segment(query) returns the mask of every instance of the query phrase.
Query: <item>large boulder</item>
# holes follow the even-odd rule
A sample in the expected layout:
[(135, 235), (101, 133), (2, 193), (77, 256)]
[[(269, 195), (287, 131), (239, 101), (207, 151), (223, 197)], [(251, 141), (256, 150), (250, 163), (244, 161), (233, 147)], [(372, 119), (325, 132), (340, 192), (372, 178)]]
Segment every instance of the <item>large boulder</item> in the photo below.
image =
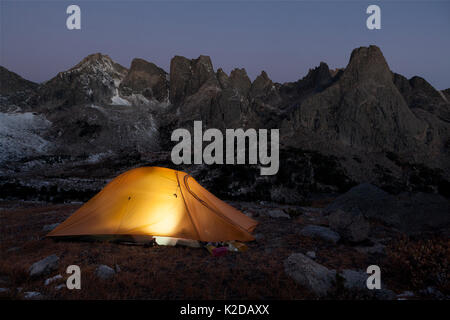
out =
[(369, 223), (361, 212), (347, 212), (340, 210), (338, 210), (331, 213), (328, 219), (330, 228), (335, 231), (339, 233), (343, 239), (353, 242), (359, 242), (367, 239), (369, 235), (370, 231), (370, 225)]
[[(351, 189), (346, 193), (335, 199), (325, 210), (326, 213), (332, 213), (341, 210), (355, 219), (360, 214), (367, 218), (373, 218), (395, 227), (409, 234), (414, 234), (423, 232), (448, 228), (450, 225), (450, 202), (445, 198), (436, 194), (419, 193), (413, 194), (405, 193), (395, 196), (388, 193), (373, 185), (367, 183), (363, 183)], [(339, 222), (336, 222), (332, 224), (336, 226)], [(344, 215), (337, 215), (340, 217), (346, 216)]]
[(336, 273), (335, 270), (330, 270), (324, 266), (317, 263), (301, 253), (293, 253), (284, 262), (284, 267), (286, 274), (295, 280), (299, 284), (310, 290), (319, 297), (324, 296), (329, 292), (333, 285), (336, 277)]
[(391, 300), (395, 298), (395, 294), (392, 290), (387, 289), (383, 283), (381, 285), (381, 289), (373, 289), (371, 290), (367, 288), (367, 280), (369, 276), (368, 274), (362, 271), (357, 271), (349, 269), (345, 269), (340, 272), (339, 276), (343, 278), (343, 284), (346, 289), (353, 290), (357, 290), (365, 293), (369, 295), (369, 297), (379, 300)]
[(307, 225), (300, 231), (300, 235), (302, 236), (314, 238), (318, 238), (329, 242), (336, 243), (340, 240), (340, 235), (336, 232), (326, 227), (314, 225)]
[(350, 189), (349, 191), (335, 199), (331, 204), (326, 207), (325, 212), (330, 213), (340, 210), (347, 212), (361, 212), (367, 217), (374, 217), (379, 218), (388, 214), (395, 199), (394, 197), (381, 189), (369, 183), (363, 183)]
[(361, 271), (357, 271), (348, 269), (344, 269), (340, 274), (340, 275), (344, 280), (344, 287), (348, 289), (361, 289), (359, 290), (367, 289), (367, 285), (366, 283), (369, 276), (368, 274)]
[(59, 257), (54, 254), (52, 255), (47, 257), (39, 261), (34, 263), (30, 268), (29, 271), (29, 275), (32, 277), (39, 277), (39, 276), (47, 274), (57, 269), (58, 267), (59, 261)]

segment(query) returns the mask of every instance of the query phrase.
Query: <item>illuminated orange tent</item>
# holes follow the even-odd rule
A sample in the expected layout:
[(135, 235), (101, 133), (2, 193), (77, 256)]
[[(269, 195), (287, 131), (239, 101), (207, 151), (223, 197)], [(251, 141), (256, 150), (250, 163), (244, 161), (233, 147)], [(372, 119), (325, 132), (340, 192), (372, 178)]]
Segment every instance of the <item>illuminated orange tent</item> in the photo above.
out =
[(51, 237), (66, 236), (87, 236), (120, 235), (167, 237), (213, 242), (234, 240), (243, 241), (255, 240), (251, 233), (258, 223), (216, 197), (205, 189), (189, 175), (183, 172), (165, 168), (155, 167), (142, 167), (125, 172), (114, 179), (102, 190), (80, 208), (70, 217), (47, 235)]

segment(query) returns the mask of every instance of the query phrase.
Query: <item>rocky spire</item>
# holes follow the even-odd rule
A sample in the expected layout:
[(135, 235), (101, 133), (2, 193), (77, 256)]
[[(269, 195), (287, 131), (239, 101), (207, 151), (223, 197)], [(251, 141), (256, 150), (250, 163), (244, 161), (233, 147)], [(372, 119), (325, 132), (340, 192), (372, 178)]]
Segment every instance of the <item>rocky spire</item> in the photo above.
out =
[(121, 83), (120, 86), (120, 93), (125, 96), (129, 96), (131, 94), (141, 94), (145, 97), (150, 100), (154, 99), (160, 102), (164, 102), (168, 99), (169, 89), (168, 74), (162, 69), (155, 65), (155, 64), (142, 59), (137, 58), (132, 61), (130, 69), (127, 75)]
[(201, 55), (196, 59), (191, 60), (181, 56), (176, 56), (171, 60), (170, 71), (170, 100), (173, 104), (177, 104), (183, 101), (185, 97), (193, 94), (199, 90), (202, 85), (209, 81), (215, 82), (218, 84), (210, 57)]
[(231, 86), (235, 88), (241, 95), (246, 96), (250, 90), (251, 86), (251, 81), (248, 76), (246, 72), (245, 68), (236, 68), (230, 72), (230, 80)]

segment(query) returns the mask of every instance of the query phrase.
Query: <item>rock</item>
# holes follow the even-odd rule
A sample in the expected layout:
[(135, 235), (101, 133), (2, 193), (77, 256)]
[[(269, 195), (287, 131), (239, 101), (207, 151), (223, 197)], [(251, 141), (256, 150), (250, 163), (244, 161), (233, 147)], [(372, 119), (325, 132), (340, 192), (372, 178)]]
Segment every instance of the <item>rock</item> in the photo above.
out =
[(365, 218), (362, 213), (353, 211), (354, 212), (345, 212), (341, 210), (333, 211), (329, 216), (329, 225), (331, 229), (339, 233), (343, 239), (353, 242), (359, 242), (367, 239), (369, 235), (370, 229), (370, 224)]
[(9, 292), (9, 289), (7, 288), (0, 288), (0, 293), (5, 293)]
[(66, 284), (61, 284), (56, 286), (55, 285), (55, 290), (59, 290), (65, 288), (66, 286)]
[(101, 279), (105, 280), (106, 279), (112, 278), (115, 274), (116, 273), (113, 268), (110, 267), (105, 265), (100, 265), (96, 268), (95, 272), (96, 276)]
[(257, 242), (261, 241), (265, 239), (265, 236), (263, 234), (259, 233), (255, 234), (254, 233), (254, 237)]
[(350, 189), (349, 191), (335, 199), (325, 210), (326, 213), (332, 213), (339, 210), (355, 215), (362, 214), (367, 218), (374, 218), (399, 229), (409, 234), (416, 234), (426, 231), (438, 230), (450, 226), (450, 202), (442, 196), (435, 194), (417, 193), (413, 194), (403, 193), (397, 196), (391, 195), (377, 187), (368, 183), (364, 183)]
[(26, 299), (35, 300), (39, 300), (43, 298), (43, 295), (41, 293), (33, 291), (29, 291), (24, 293), (24, 298)]
[(13, 95), (18, 92), (25, 91), (32, 91), (37, 90), (38, 84), (32, 82), (24, 79), (20, 76), (13, 72), (1, 66), (0, 67), (0, 95), (4, 96), (9, 95)]
[(425, 231), (435, 231), (444, 230), (450, 226), (450, 201), (442, 196), (441, 195), (420, 192), (415, 194), (403, 193), (396, 197), (396, 205), (393, 206), (394, 225), (403, 231), (409, 234), (419, 234)]
[(57, 280), (62, 279), (62, 275), (59, 274), (55, 276), (50, 278), (46, 279), (44, 283), (46, 286), (51, 283)]
[(316, 258), (316, 253), (313, 251), (308, 251), (306, 254), (309, 258), (314, 259)]
[(343, 284), (346, 289), (353, 290), (359, 290), (368, 294), (372, 297), (379, 300), (393, 300), (396, 296), (394, 292), (390, 290), (385, 288), (384, 284), (381, 285), (381, 289), (375, 289), (371, 290), (367, 288), (367, 279), (369, 276), (368, 274), (362, 271), (358, 271), (346, 269), (339, 274), (344, 280)]
[(219, 84), (215, 75), (210, 57), (201, 55), (196, 59), (190, 60), (181, 56), (176, 56), (171, 60), (170, 67), (170, 101), (174, 104), (182, 103), (187, 97), (194, 94), (208, 81)]
[(317, 263), (301, 253), (293, 253), (284, 262), (284, 267), (286, 274), (295, 280), (299, 284), (310, 290), (319, 297), (325, 296), (333, 285), (336, 276), (336, 272), (325, 267)]
[(230, 87), (230, 81), (228, 75), (224, 72), (222, 68), (219, 68), (216, 73), (216, 76), (222, 89), (226, 89)]
[(411, 291), (405, 291), (401, 293), (396, 296), (397, 298), (397, 299), (401, 300), (405, 300), (405, 299), (414, 297), (416, 295)]
[(52, 224), (44, 225), (44, 228), (43, 226), (42, 231), (47, 232), (49, 232), (56, 228), (60, 223), (56, 223)]
[(285, 210), (279, 209), (272, 209), (267, 211), (267, 215), (272, 218), (290, 218), (290, 216), (283, 211)]
[(115, 268), (114, 268), (116, 273), (119, 273), (121, 270), (120, 266), (117, 264), (115, 264)]
[(140, 94), (150, 100), (154, 99), (160, 102), (165, 102), (168, 98), (169, 90), (168, 75), (165, 71), (154, 64), (141, 59), (133, 59), (129, 72), (120, 84), (120, 91), (124, 96), (128, 96), (132, 94)]
[(392, 209), (392, 205), (395, 200), (394, 197), (381, 189), (369, 183), (363, 183), (352, 188), (347, 192), (335, 199), (331, 204), (326, 207), (325, 212), (330, 214), (339, 210), (349, 213), (361, 213), (366, 217), (372, 217), (382, 219), (390, 213)]
[(337, 243), (340, 239), (340, 235), (334, 231), (326, 227), (313, 225), (307, 225), (300, 231), (300, 235), (301, 235), (306, 237), (317, 238), (334, 243)]
[(12, 252), (18, 251), (22, 248), (18, 247), (12, 247), (10, 248), (6, 251), (7, 253)]
[(39, 277), (39, 276), (47, 274), (57, 269), (59, 261), (59, 257), (54, 254), (52, 255), (47, 257), (35, 263), (30, 267), (29, 272), (30, 276), (33, 277)]
[(360, 271), (356, 271), (348, 269), (344, 269), (340, 274), (344, 279), (344, 287), (348, 289), (359, 289), (363, 290), (368, 288), (367, 287), (366, 282), (369, 275), (367, 273)]
[(231, 71), (229, 79), (230, 82), (232, 87), (237, 90), (237, 91), (241, 96), (246, 97), (248, 94), (250, 90), (251, 86), (251, 81), (247, 74), (245, 68), (236, 68)]

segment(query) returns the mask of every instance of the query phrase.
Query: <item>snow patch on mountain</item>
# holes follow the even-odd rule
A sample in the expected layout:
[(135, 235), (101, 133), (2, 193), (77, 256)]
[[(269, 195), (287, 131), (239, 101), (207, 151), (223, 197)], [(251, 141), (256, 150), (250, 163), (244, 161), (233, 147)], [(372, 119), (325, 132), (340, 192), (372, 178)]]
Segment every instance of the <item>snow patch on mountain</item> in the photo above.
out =
[(116, 88), (114, 96), (111, 99), (111, 105), (118, 105), (131, 106), (131, 103), (127, 100), (126, 100), (119, 96), (118, 91)]
[(50, 143), (40, 135), (51, 126), (51, 122), (47, 120), (44, 116), (35, 114), (30, 112), (25, 113), (0, 113), (0, 162), (18, 159), (28, 156), (42, 154), (46, 152)]

